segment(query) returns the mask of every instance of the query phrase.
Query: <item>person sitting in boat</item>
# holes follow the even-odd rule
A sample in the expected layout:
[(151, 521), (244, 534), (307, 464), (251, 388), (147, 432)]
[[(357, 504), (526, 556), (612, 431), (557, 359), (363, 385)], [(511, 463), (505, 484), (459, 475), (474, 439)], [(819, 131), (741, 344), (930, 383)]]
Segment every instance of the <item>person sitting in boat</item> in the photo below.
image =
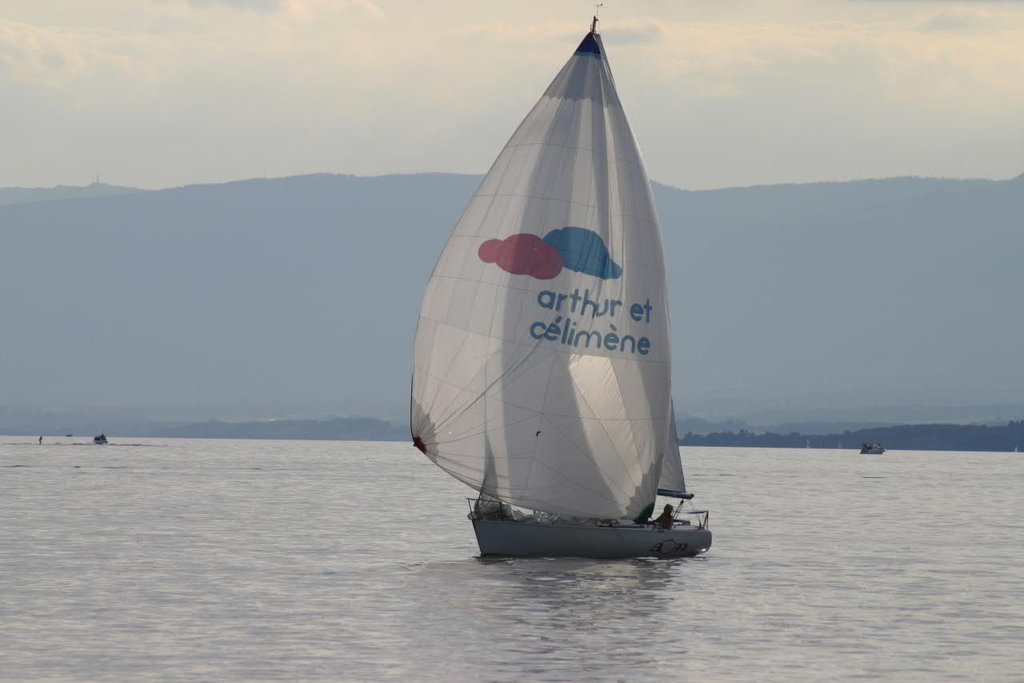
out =
[(673, 506), (670, 504), (666, 504), (660, 516), (650, 522), (653, 525), (658, 528), (667, 529), (671, 529), (674, 521)]

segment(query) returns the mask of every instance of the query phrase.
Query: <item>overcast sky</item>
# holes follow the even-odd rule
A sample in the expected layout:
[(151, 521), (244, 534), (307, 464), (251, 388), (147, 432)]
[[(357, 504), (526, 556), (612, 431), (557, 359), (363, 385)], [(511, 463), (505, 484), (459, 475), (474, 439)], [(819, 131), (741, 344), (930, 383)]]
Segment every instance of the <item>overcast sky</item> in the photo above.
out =
[[(151, 188), (320, 172), (367, 175), (431, 171), (482, 173), (585, 33), (593, 6), (592, 0), (437, 0), (0, 0), (0, 186), (45, 186), (102, 182)], [(1005, 178), (1024, 173), (1024, 1), (848, 0), (606, 0), (600, 26), (620, 92), (653, 179), (685, 189), (906, 175)]]

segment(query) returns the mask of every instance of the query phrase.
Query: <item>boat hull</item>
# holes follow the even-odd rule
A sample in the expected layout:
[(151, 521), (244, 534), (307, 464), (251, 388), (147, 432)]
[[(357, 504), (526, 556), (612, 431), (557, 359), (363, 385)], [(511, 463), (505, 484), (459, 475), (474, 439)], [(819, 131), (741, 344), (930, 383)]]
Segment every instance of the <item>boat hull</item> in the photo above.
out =
[(488, 520), (478, 519), (472, 521), (482, 556), (541, 557), (579, 557), (601, 559), (610, 559), (636, 557), (691, 557), (707, 551), (712, 542), (712, 533), (706, 528), (682, 526), (667, 530), (641, 526), (584, 526), (530, 523), (507, 520)]

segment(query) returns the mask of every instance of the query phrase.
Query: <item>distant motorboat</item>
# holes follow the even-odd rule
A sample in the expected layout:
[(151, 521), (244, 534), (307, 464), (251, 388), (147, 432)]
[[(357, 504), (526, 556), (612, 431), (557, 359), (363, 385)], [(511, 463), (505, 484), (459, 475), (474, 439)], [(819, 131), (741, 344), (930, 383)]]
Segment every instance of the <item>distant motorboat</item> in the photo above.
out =
[(94, 445), (104, 445), (108, 443), (108, 441), (104, 434), (99, 435), (94, 437), (93, 442)]
[(860, 454), (883, 454), (886, 450), (881, 444), (875, 443), (863, 443), (861, 447)]

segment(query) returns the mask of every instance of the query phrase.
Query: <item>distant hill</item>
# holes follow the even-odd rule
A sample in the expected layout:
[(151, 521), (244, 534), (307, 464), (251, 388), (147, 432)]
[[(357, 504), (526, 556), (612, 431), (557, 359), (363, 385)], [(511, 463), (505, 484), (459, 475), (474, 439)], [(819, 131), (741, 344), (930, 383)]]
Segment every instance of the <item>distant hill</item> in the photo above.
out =
[[(718, 432), (705, 435), (688, 433), (679, 441), (682, 446), (702, 446), (816, 448), (858, 448), (864, 442), (880, 442), (889, 450), (976, 451), (1013, 451), (1019, 448), (1024, 449), (1024, 419), (997, 426), (942, 424), (902, 425), (864, 429), (828, 434), (777, 433), (767, 432), (756, 434), (750, 431)], [(325, 420), (281, 420), (228, 423), (217, 420), (159, 429), (145, 435), (155, 437), (253, 439), (409, 441), (408, 426), (370, 418), (333, 418)]]
[(841, 432), (870, 428), (894, 426), (890, 423), (880, 423), (868, 421), (793, 422), (768, 425), (752, 425), (741, 420), (729, 420), (719, 421), (683, 416), (677, 416), (677, 430), (679, 434), (688, 434), (704, 435), (720, 432), (766, 432), (789, 433), (794, 432), (810, 434), (825, 434), (833, 432)]
[[(0, 354), (0, 406), (103, 409), (112, 420), (127, 410), (165, 423), (363, 414), (399, 422), (407, 409), (412, 340), (423, 287), (448, 234), (479, 181), (479, 175), (423, 174), (367, 178), (341, 175), (316, 175), (136, 192), (120, 187), (73, 199), (63, 190), (45, 199), (0, 205), (0, 318), (7, 329)], [(679, 414), (727, 424), (731, 418), (760, 426), (797, 421), (881, 423), (1015, 419), (1019, 412), (965, 416), (950, 407), (1024, 404), (1024, 372), (1019, 341), (1024, 338), (1024, 229), (1024, 176), (1008, 181), (901, 178), (843, 183), (771, 186), (694, 192), (654, 185), (668, 262), (674, 361), (673, 389)], [(915, 406), (913, 415), (900, 415), (898, 406)]]
[(145, 436), (157, 430), (176, 425), (173, 420), (157, 419), (130, 409), (105, 406), (82, 406), (66, 410), (45, 410), (36, 408), (12, 407), (0, 405), (0, 434), (17, 435), (40, 435), (55, 436), (69, 434), (93, 436), (102, 433), (122, 435)]
[(235, 439), (337, 440), (405, 441), (410, 439), (408, 427), (392, 425), (386, 421), (369, 418), (335, 418), (327, 420), (283, 420), (231, 423), (211, 421), (158, 430), (150, 435), (158, 437)]
[(867, 429), (830, 434), (804, 434), (793, 432), (786, 434), (768, 432), (759, 434), (747, 431), (731, 432), (720, 432), (704, 435), (688, 433), (680, 440), (683, 446), (775, 447), (796, 448), (858, 448), (863, 442), (880, 443), (889, 450), (972, 451), (1001, 452), (1024, 450), (1024, 419), (999, 426), (936, 424), (906, 425)]
[[(864, 442), (882, 443), (889, 450), (969, 451), (1006, 452), (1024, 448), (1024, 419), (997, 426), (942, 424), (901, 425), (880, 427), (826, 434), (780, 433), (766, 432), (758, 434), (745, 430), (734, 432), (718, 432), (704, 435), (688, 433), (679, 441), (682, 446), (775, 447), (794, 448), (858, 448)], [(155, 437), (253, 439), (409, 441), (408, 426), (370, 418), (333, 418), (326, 420), (278, 420), (229, 423), (213, 421), (159, 429), (145, 435)]]
[(143, 191), (136, 188), (109, 185), (100, 183), (94, 183), (87, 186), (58, 186), (51, 188), (0, 188), (0, 206), (15, 204), (58, 200), (103, 197), (129, 194)]
[[(404, 420), (391, 421), (364, 417), (231, 421), (212, 420), (174, 424), (128, 415), (117, 418), (102, 415), (102, 411), (76, 418), (68, 414), (0, 409), (0, 434), (58, 436), (71, 433), (85, 437), (104, 432), (110, 437), (120, 439), (128, 437), (242, 439), (397, 441), (404, 442), (410, 440), (409, 429)], [(829, 433), (747, 429), (730, 422), (732, 429), (707, 433), (689, 431), (694, 426), (703, 429), (714, 424), (691, 419), (678, 420), (681, 446), (816, 448), (858, 448), (863, 442), (877, 442), (892, 450), (971, 451), (1024, 451), (1024, 419), (999, 425), (926, 424), (882, 426)]]

